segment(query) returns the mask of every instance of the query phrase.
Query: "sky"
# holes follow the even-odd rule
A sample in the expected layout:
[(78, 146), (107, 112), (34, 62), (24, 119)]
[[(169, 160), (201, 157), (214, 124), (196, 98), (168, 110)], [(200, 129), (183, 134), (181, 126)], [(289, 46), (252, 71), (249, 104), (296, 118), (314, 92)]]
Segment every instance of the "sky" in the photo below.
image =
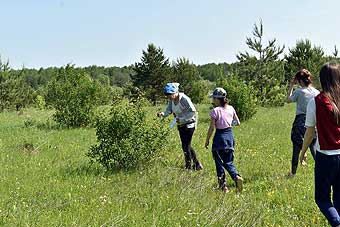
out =
[(327, 54), (331, 54), (334, 49), (334, 45), (340, 46), (340, 0), (334, 0), (238, 0), (111, 0), (0, 0), (0, 54), (3, 61), (8, 59), (12, 68), (36, 68), (54, 66), (60, 66), (70, 63), (80, 66), (94, 65), (113, 66), (121, 66), (130, 65), (140, 60), (142, 52), (150, 42), (160, 46), (172, 61), (180, 57), (186, 57), (196, 64), (231, 62), (236, 61), (236, 54), (247, 49), (245, 42), (246, 37), (251, 35), (254, 23), (262, 19), (266, 39), (276, 38), (278, 43), (286, 46), (286, 52), (300, 39), (310, 39), (314, 45), (321, 45)]

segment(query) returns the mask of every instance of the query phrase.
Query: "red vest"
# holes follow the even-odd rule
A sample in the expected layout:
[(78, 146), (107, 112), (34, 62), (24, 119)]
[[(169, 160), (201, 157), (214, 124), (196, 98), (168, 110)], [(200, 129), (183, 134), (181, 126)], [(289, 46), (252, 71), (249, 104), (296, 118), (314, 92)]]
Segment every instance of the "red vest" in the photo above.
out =
[(317, 96), (315, 97), (316, 111), (316, 125), (318, 133), (318, 138), (321, 150), (335, 150), (340, 149), (340, 126), (336, 122), (332, 113), (333, 109), (333, 104), (325, 94), (322, 92)]

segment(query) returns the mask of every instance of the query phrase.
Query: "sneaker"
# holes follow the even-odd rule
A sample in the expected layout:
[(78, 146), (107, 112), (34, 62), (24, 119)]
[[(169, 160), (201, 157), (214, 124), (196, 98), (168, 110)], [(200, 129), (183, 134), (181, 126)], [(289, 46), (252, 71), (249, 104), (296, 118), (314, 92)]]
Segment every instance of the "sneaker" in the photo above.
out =
[(221, 191), (222, 189), (222, 192), (226, 193), (230, 192), (229, 188), (227, 186), (225, 176), (224, 174), (220, 179), (219, 177), (219, 187)]
[(221, 192), (227, 193), (231, 192), (230, 191), (226, 185), (224, 185), (225, 186), (222, 186), (221, 190), (223, 191)]
[(242, 192), (243, 188), (243, 178), (242, 177), (238, 175), (235, 180), (236, 186), (238, 192)]
[(291, 172), (290, 171), (287, 175), (287, 178), (291, 178), (295, 176), (295, 174)]

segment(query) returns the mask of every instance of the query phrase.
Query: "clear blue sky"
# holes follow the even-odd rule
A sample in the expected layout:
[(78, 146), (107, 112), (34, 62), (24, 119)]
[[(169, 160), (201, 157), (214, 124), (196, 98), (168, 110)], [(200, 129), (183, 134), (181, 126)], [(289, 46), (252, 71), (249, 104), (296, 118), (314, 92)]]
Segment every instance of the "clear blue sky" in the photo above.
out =
[(140, 59), (141, 51), (151, 42), (163, 48), (166, 54), (172, 60), (182, 56), (187, 57), (196, 64), (201, 64), (213, 62), (235, 62), (235, 54), (246, 48), (245, 39), (252, 31), (253, 24), (261, 18), (263, 19), (266, 38), (277, 38), (278, 42), (289, 47), (293, 46), (297, 39), (308, 38), (315, 44), (320, 45), (330, 54), (336, 43), (340, 48), (340, 0), (282, 0), (278, 1), (260, 0), (118, 0), (0, 0), (0, 53), (3, 59), (9, 59), (11, 66), (17, 68), (23, 65), (30, 68), (35, 67), (59, 66), (71, 62), (79, 66), (91, 65), (120, 66), (132, 64)]

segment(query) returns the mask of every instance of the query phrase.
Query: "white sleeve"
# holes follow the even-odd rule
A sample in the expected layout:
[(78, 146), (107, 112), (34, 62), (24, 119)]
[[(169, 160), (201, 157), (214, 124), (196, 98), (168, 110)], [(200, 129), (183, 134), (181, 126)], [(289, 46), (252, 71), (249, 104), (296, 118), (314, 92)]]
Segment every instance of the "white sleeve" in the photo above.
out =
[(168, 101), (168, 102), (165, 112), (163, 112), (163, 117), (166, 117), (172, 113), (172, 101)]
[(316, 125), (316, 107), (315, 100), (314, 98), (310, 100), (307, 106), (307, 110), (306, 117), (305, 126), (308, 127), (315, 127)]
[(184, 95), (181, 97), (184, 97), (180, 100), (181, 102), (184, 106), (187, 111), (188, 109), (188, 112), (196, 112), (196, 109), (191, 100), (188, 96)]

